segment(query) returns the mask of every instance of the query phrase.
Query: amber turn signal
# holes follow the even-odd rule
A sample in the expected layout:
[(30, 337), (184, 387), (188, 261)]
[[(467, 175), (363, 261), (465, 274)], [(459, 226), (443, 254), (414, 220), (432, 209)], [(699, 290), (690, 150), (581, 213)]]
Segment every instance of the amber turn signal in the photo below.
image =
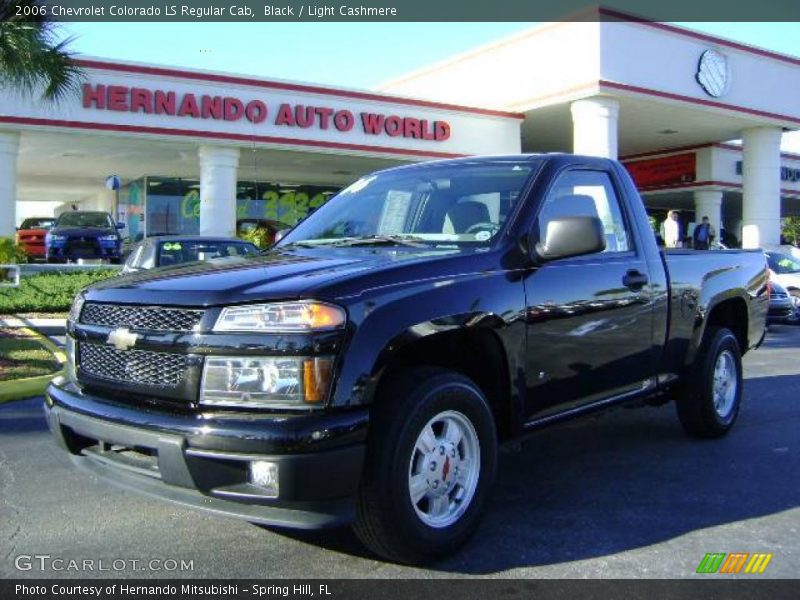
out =
[(303, 381), (304, 395), (305, 402), (311, 404), (318, 404), (325, 401), (329, 391), (332, 378), (333, 366), (333, 360), (330, 358), (309, 358), (304, 361), (304, 377)]

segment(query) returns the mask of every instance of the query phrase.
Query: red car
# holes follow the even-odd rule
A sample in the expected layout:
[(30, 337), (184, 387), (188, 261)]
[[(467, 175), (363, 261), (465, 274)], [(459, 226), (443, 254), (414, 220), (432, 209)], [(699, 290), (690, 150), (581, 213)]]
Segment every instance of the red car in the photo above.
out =
[(29, 218), (24, 220), (21, 225), (16, 234), (17, 242), (22, 246), (28, 257), (45, 259), (45, 237), (47, 232), (55, 222), (55, 218), (47, 218)]

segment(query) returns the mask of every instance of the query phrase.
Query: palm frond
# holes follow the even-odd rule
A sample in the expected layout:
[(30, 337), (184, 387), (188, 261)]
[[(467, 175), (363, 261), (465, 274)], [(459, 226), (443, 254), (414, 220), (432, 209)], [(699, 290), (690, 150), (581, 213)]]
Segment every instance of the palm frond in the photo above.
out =
[(78, 90), (84, 75), (67, 48), (73, 39), (58, 40), (57, 24), (45, 17), (40, 16), (20, 17), (16, 16), (16, 5), (36, 6), (37, 0), (0, 0), (0, 84), (17, 89), (27, 94), (34, 94), (40, 91), (42, 99), (52, 102), (59, 102)]

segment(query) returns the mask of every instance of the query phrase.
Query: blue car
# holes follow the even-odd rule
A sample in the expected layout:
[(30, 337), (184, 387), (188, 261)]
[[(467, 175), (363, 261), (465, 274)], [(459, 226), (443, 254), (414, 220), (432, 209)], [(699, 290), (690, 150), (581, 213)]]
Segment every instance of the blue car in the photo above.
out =
[(109, 213), (97, 211), (72, 211), (61, 214), (45, 237), (47, 263), (60, 263), (82, 259), (102, 259), (114, 263), (119, 263), (121, 256), (121, 237), (118, 230), (125, 228), (123, 223), (115, 223)]

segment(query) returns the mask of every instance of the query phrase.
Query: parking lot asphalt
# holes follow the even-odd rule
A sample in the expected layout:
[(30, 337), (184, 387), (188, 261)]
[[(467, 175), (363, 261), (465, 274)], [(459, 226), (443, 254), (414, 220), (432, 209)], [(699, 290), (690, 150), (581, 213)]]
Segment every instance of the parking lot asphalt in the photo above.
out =
[[(388, 564), (367, 554), (349, 530), (306, 533), (279, 531), (191, 510), (113, 487), (77, 470), (51, 440), (42, 415), (41, 398), (0, 406), (0, 577), (76, 577), (397, 578), (481, 577), (506, 578), (665, 578), (712, 577), (694, 573), (706, 552), (766, 552), (774, 555), (762, 577), (796, 578), (800, 570), (800, 327), (773, 326), (763, 347), (745, 357), (745, 398), (737, 425), (727, 438), (702, 442), (684, 436), (672, 405), (634, 409), (622, 408), (541, 431), (516, 453), (502, 453), (496, 484), (482, 525), (470, 543), (453, 557), (423, 569)], [(17, 558), (40, 555), (63, 560), (94, 561), (90, 571), (40, 569), (37, 561)], [(192, 561), (192, 570), (170, 571), (168, 559)], [(19, 571), (14, 565), (33, 565), (30, 570)]]

